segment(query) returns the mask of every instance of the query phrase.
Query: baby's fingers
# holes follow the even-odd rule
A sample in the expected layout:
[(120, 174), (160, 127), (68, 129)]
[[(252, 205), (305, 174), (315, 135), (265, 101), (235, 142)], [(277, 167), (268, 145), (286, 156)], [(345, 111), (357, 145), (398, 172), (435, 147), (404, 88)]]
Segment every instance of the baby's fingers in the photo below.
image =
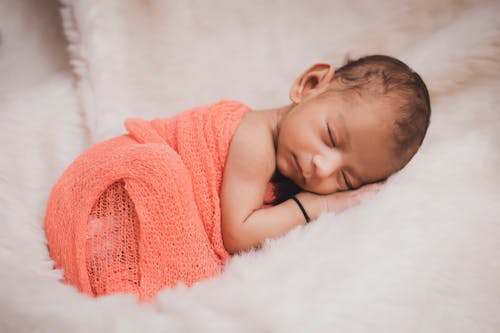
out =
[(373, 196), (380, 191), (384, 183), (382, 182), (378, 182), (376, 183), (368, 184), (361, 187), (356, 190), (356, 194), (361, 198), (368, 198)]
[(385, 181), (379, 181), (379, 182), (368, 184), (361, 187), (357, 190), (362, 192), (365, 191), (369, 192), (373, 191), (378, 192), (382, 187), (385, 183)]

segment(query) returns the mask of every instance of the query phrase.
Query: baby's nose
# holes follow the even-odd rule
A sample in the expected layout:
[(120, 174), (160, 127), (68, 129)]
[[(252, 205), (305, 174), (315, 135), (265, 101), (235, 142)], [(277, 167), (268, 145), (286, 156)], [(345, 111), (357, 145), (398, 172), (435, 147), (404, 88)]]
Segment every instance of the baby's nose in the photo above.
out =
[(329, 177), (339, 169), (341, 160), (340, 155), (334, 151), (324, 153), (315, 155), (312, 160), (315, 168), (316, 175), (321, 178)]

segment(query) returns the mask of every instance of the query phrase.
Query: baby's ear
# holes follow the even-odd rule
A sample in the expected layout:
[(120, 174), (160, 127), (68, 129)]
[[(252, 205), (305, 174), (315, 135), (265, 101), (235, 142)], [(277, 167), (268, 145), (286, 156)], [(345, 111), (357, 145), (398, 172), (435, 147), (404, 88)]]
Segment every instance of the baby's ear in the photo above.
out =
[(331, 64), (325, 63), (317, 63), (312, 66), (297, 78), (293, 84), (290, 91), (290, 98), (292, 102), (298, 103), (306, 98), (318, 95), (327, 89), (334, 76), (335, 69)]

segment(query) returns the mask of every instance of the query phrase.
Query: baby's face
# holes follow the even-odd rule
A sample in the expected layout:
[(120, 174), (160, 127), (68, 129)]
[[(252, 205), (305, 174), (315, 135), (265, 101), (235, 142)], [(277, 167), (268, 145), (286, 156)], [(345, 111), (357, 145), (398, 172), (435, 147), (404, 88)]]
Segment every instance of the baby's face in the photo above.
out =
[(388, 108), (389, 101), (372, 97), (364, 97), (354, 94), (336, 93), (329, 96), (314, 96), (295, 104), (282, 121), (278, 139), (276, 161), (278, 170), (305, 190), (320, 194), (325, 194), (357, 188), (365, 184), (385, 179), (397, 170), (397, 159), (392, 150), (393, 141), (391, 133), (396, 114)]

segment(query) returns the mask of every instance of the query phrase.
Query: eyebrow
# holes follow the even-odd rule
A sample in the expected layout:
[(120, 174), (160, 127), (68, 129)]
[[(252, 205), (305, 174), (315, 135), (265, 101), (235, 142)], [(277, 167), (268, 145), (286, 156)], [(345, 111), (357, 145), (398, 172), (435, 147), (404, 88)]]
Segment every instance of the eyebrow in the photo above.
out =
[[(343, 138), (342, 142), (344, 146), (350, 146), (351, 141), (351, 137), (346, 125), (345, 119), (341, 113), (337, 113), (337, 117), (336, 117), (339, 121), (333, 124), (338, 128), (335, 129), (341, 128), (343, 134)], [(347, 172), (344, 171), (344, 175), (349, 187), (354, 188), (352, 189), (359, 187), (363, 185), (363, 182), (361, 178), (357, 173), (353, 172), (351, 167), (351, 170)], [(353, 182), (348, 180), (347, 173), (351, 176), (352, 179), (357, 180), (355, 181), (359, 183), (359, 186), (355, 187), (353, 186)], [(338, 124), (339, 126), (336, 125)]]
[[(338, 112), (337, 116), (340, 126), (338, 126), (342, 128), (342, 132), (344, 133), (344, 138), (343, 143), (346, 144), (350, 143), (351, 138), (346, 126), (345, 120), (342, 114)], [(337, 125), (337, 123), (334, 124)]]

